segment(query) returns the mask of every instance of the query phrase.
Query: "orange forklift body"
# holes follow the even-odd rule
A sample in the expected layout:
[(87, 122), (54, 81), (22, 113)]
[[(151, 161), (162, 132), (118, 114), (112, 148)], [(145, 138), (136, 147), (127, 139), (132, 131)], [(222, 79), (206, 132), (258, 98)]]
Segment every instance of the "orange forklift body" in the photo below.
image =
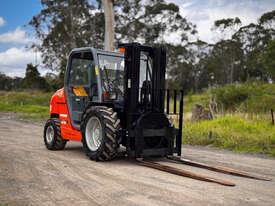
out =
[(60, 121), (61, 133), (62, 139), (69, 140), (81, 141), (82, 139), (82, 135), (80, 131), (81, 130), (74, 129), (71, 124), (71, 119), (69, 115), (68, 108), (66, 100), (66, 95), (64, 89), (65, 88), (62, 88), (55, 92), (55, 93), (52, 97), (50, 103), (50, 114), (51, 118), (56, 118), (58, 117)]

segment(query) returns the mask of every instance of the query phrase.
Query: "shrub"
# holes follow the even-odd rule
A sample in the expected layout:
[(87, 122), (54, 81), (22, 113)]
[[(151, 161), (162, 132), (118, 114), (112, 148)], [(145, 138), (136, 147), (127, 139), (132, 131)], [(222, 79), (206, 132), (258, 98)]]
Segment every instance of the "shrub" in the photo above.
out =
[(226, 110), (234, 111), (251, 112), (266, 112), (275, 107), (275, 84), (266, 84), (259, 82), (249, 82), (244, 84), (233, 84), (222, 87), (217, 88), (210, 90), (210, 93), (216, 97), (216, 100), (220, 106), (222, 106)]

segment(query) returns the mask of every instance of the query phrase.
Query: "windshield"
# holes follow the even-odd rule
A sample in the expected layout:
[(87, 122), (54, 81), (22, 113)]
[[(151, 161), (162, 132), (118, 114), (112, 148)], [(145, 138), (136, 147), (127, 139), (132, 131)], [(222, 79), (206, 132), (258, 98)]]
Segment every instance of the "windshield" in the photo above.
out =
[(104, 91), (109, 92), (111, 99), (122, 99), (123, 97), (123, 88), (124, 68), (124, 58), (122, 57), (107, 55), (103, 55), (99, 54), (98, 57), (99, 62), (99, 66), (102, 72), (102, 77), (103, 87)]

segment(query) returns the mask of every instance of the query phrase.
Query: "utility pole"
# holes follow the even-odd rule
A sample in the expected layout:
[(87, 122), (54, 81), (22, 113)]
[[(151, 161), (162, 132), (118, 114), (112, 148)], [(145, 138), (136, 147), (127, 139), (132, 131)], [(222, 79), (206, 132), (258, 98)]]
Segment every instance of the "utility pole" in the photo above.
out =
[(37, 48), (34, 49), (35, 55), (35, 66), (38, 65), (37, 58)]
[(103, 8), (104, 8), (105, 26), (105, 34), (104, 45), (104, 49), (108, 51), (113, 51), (114, 49), (114, 15), (113, 6), (114, 0), (102, 0)]

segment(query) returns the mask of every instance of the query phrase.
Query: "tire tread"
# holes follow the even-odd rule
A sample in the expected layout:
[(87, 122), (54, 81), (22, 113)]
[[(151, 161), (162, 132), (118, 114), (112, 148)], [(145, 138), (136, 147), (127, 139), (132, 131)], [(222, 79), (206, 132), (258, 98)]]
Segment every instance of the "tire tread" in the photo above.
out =
[[(62, 150), (64, 149), (67, 142), (67, 141), (62, 139), (60, 125), (60, 120), (57, 118), (51, 118), (46, 122), (44, 130), (44, 142), (46, 146), (49, 150)], [(51, 124), (54, 127), (55, 131), (55, 135), (52, 144), (48, 144), (46, 140), (46, 134), (45, 134), (47, 126)]]
[[(117, 117), (117, 113), (113, 111), (113, 109), (107, 107), (98, 106), (94, 107), (90, 107), (84, 112), (82, 121), (81, 126), (83, 147), (88, 157), (89, 156), (91, 160), (102, 161), (106, 161), (114, 159), (117, 155), (120, 142), (121, 138), (120, 139), (117, 135), (117, 131), (121, 128), (119, 123), (120, 121)], [(102, 144), (100, 149), (96, 153), (89, 150), (85, 141), (85, 133), (86, 123), (91, 116), (91, 112), (93, 115), (94, 113), (100, 116), (102, 121), (101, 123), (104, 124), (104, 136)]]

